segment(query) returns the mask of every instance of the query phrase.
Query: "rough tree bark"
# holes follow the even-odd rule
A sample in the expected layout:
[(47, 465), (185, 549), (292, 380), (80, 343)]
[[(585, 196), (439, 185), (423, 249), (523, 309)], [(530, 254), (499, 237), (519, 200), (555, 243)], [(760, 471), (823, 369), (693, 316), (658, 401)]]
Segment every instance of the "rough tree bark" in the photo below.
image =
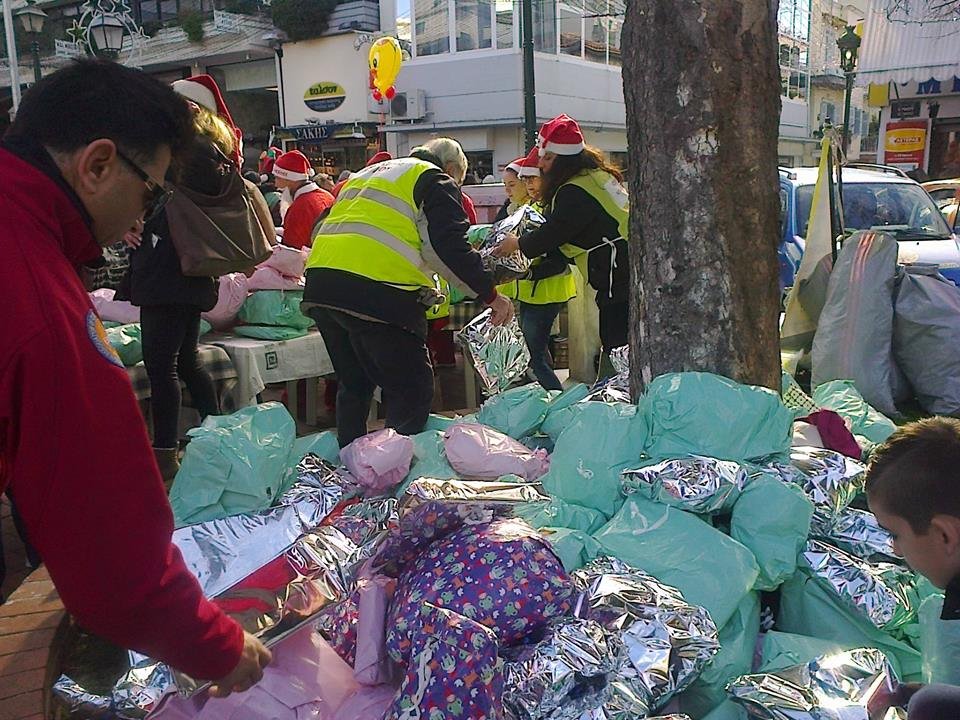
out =
[(780, 388), (778, 333), (779, 294), (777, 249), (779, 217), (777, 146), (780, 104), (775, 19), (777, 2), (769, 0), (629, 0), (623, 35), (623, 68), (631, 178), (630, 189), (631, 317), (630, 354), (632, 391), (636, 397), (653, 378), (668, 371), (710, 371), (742, 382)]

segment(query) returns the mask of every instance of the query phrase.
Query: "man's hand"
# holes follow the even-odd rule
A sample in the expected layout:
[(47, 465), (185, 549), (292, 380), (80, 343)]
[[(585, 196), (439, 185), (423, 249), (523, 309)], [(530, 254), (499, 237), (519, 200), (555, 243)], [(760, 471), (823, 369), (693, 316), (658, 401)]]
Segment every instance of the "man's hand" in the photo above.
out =
[(238, 693), (247, 691), (263, 677), (263, 670), (272, 660), (271, 652), (256, 638), (248, 633), (244, 633), (244, 645), (240, 660), (234, 670), (224, 677), (214, 681), (209, 690), (210, 697), (223, 698), (234, 692)]
[(142, 234), (144, 227), (143, 219), (138, 219), (135, 224), (123, 237), (123, 242), (130, 248), (137, 249), (142, 242)]
[(514, 233), (507, 233), (496, 248), (493, 249), (493, 255), (497, 257), (505, 257), (511, 255), (519, 250), (519, 237)]
[(501, 326), (509, 322), (514, 317), (514, 305), (510, 299), (498, 293), (488, 307), (492, 310), (491, 321), (494, 326)]

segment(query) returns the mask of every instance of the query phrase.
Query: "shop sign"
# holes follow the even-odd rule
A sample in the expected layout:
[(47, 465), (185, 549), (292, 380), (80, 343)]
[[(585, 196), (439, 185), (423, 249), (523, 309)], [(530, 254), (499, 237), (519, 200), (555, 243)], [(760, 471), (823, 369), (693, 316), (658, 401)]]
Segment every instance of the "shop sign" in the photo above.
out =
[(343, 104), (346, 98), (346, 92), (344, 88), (337, 83), (331, 82), (320, 82), (314, 84), (307, 89), (304, 95), (304, 103), (310, 109), (317, 112), (329, 112), (337, 109)]
[(336, 125), (303, 125), (301, 126), (294, 126), (286, 129), (293, 137), (296, 141), (319, 141), (329, 139), (333, 135), (335, 130), (340, 126)]
[(891, 117), (897, 119), (903, 119), (916, 118), (920, 117), (920, 100), (914, 100), (912, 101), (895, 101), (891, 103)]
[(906, 165), (914, 167), (923, 167), (928, 128), (928, 123), (926, 120), (887, 122), (886, 127), (883, 163), (897, 165)]

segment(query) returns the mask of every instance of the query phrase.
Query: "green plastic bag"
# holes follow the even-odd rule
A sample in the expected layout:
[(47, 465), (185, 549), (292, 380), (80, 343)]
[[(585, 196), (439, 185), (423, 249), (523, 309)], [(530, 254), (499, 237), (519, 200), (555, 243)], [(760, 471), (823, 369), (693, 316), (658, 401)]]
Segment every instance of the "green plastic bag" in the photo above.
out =
[(762, 648), (762, 659), (759, 672), (772, 672), (807, 663), (822, 655), (854, 649), (854, 646), (797, 634), (773, 631), (765, 633)]
[(601, 545), (587, 533), (572, 528), (556, 528), (544, 527), (539, 529), (540, 534), (550, 543), (554, 552), (560, 560), (567, 572), (572, 572), (582, 567), (600, 555), (606, 554)]
[(129, 367), (136, 365), (143, 360), (141, 329), (140, 323), (130, 323), (107, 329), (106, 333), (108, 342), (118, 354), (124, 366)]
[(244, 302), (239, 311), (238, 320), (243, 323), (251, 325), (262, 325), (283, 326), (306, 331), (314, 325), (314, 321), (301, 313), (300, 307), (303, 297), (303, 291), (259, 290), (250, 294)]
[(638, 462), (644, 445), (644, 425), (640, 420), (635, 406), (621, 403), (584, 403), (584, 407), (574, 420), (558, 437), (551, 459), (551, 469), (541, 480), (544, 488), (551, 494), (571, 503), (598, 510), (608, 517), (612, 516), (622, 504), (620, 473), (625, 468)]
[(727, 698), (725, 688), (730, 681), (751, 671), (760, 625), (760, 608), (759, 595), (752, 591), (744, 597), (735, 613), (719, 631), (720, 649), (690, 687), (680, 695), (681, 711), (695, 717), (701, 717), (720, 704)]
[(237, 335), (257, 339), (273, 341), (284, 341), (306, 336), (308, 332), (307, 330), (284, 326), (258, 325), (238, 325), (233, 328), (233, 332)]
[(435, 430), (443, 431), (447, 430), (454, 423), (462, 421), (462, 418), (451, 418), (435, 414), (429, 414), (424, 430), (425, 431), (437, 431)]
[(745, 488), (734, 506), (731, 518), (730, 535), (753, 553), (759, 566), (760, 572), (755, 588), (759, 590), (773, 590), (796, 572), (798, 554), (807, 540), (814, 506), (799, 487), (763, 473), (757, 473)]
[(274, 502), (287, 476), (289, 457), (295, 441), (296, 423), (283, 404), (271, 402), (245, 408), (229, 416), (209, 416), (200, 427), (189, 431), (191, 439), (170, 494), (170, 503), (178, 526), (265, 509)]
[(547, 435), (555, 442), (564, 429), (571, 424), (582, 409), (584, 405), (580, 403), (589, 393), (589, 387), (582, 383), (578, 383), (565, 390), (552, 400), (540, 428), (541, 432)]
[(789, 451), (792, 434), (793, 413), (783, 405), (778, 394), (769, 389), (739, 384), (726, 378), (708, 373), (687, 372), (661, 375), (653, 381), (639, 401), (639, 407), (649, 426), (649, 439), (645, 453), (654, 458), (661, 459), (691, 455), (702, 455), (719, 459), (740, 461), (784, 454)]
[(471, 246), (476, 247), (483, 243), (493, 225), (487, 224), (471, 225), (467, 233), (467, 241)]
[(529, 503), (520, 506), (514, 511), (515, 515), (525, 520), (534, 528), (548, 527), (555, 528), (567, 528), (581, 531), (587, 533), (592, 533), (601, 527), (607, 522), (607, 518), (598, 510), (569, 503), (557, 498), (553, 498), (548, 502)]
[(920, 643), (923, 661), (922, 670), (924, 683), (942, 683), (952, 685), (960, 685), (960, 620), (941, 620), (944, 595), (929, 595), (921, 605), (919, 611), (920, 633)]
[(781, 601), (777, 624), (779, 630), (835, 642), (847, 647), (874, 647), (884, 652), (902, 679), (908, 682), (920, 681), (921, 663), (920, 653), (913, 647), (877, 629), (868, 618), (846, 606), (836, 594), (826, 589), (799, 569), (797, 573), (781, 586)]
[(207, 334), (212, 331), (212, 325), (206, 320), (201, 318), (199, 325), (199, 336), (201, 337)]
[(400, 498), (413, 481), (422, 477), (427, 477), (437, 479), (455, 479), (459, 477), (447, 461), (444, 450), (443, 432), (439, 430), (427, 430), (411, 437), (414, 444), (414, 455), (410, 471), (404, 480), (395, 491), (395, 497)]
[(308, 453), (313, 453), (332, 463), (339, 464), (339, 445), (336, 432), (331, 430), (304, 436), (295, 440), (290, 456), (290, 465), (295, 466)]
[[(867, 403), (851, 381), (847, 380), (834, 380), (822, 384), (814, 390), (813, 397), (818, 406), (836, 412), (848, 422), (852, 431), (862, 446), (866, 446), (868, 450), (873, 446), (885, 442), (897, 429), (894, 422), (873, 408)], [(861, 438), (867, 441), (862, 443)]]
[(750, 551), (738, 542), (720, 532), (696, 515), (637, 496), (631, 496), (612, 520), (594, 535), (608, 553), (680, 590), (687, 601), (705, 607), (718, 627), (723, 627), (733, 615), (746, 594), (755, 586), (759, 571), (756, 561)]
[(716, 707), (708, 714), (703, 716), (703, 720), (748, 720), (748, 716), (746, 710), (738, 704), (730, 700), (726, 700)]
[(518, 440), (523, 437), (534, 434), (539, 428), (544, 419), (552, 396), (551, 392), (543, 389), (540, 385), (534, 383), (511, 389), (493, 396), (484, 403), (477, 414), (477, 422), (489, 426)]

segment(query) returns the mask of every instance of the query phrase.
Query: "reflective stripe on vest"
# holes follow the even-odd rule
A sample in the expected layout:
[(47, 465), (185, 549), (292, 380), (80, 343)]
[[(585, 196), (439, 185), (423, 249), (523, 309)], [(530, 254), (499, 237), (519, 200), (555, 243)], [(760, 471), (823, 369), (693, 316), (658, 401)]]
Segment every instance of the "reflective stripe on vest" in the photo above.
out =
[(402, 158), (378, 164), (354, 174), (343, 187), (329, 215), (317, 231), (306, 267), (337, 269), (405, 289), (434, 287), (432, 275), (421, 255), (422, 241), (418, 222), (422, 214), (413, 199), (413, 192), (418, 180), (425, 172), (438, 170), (433, 164), (412, 158)]

